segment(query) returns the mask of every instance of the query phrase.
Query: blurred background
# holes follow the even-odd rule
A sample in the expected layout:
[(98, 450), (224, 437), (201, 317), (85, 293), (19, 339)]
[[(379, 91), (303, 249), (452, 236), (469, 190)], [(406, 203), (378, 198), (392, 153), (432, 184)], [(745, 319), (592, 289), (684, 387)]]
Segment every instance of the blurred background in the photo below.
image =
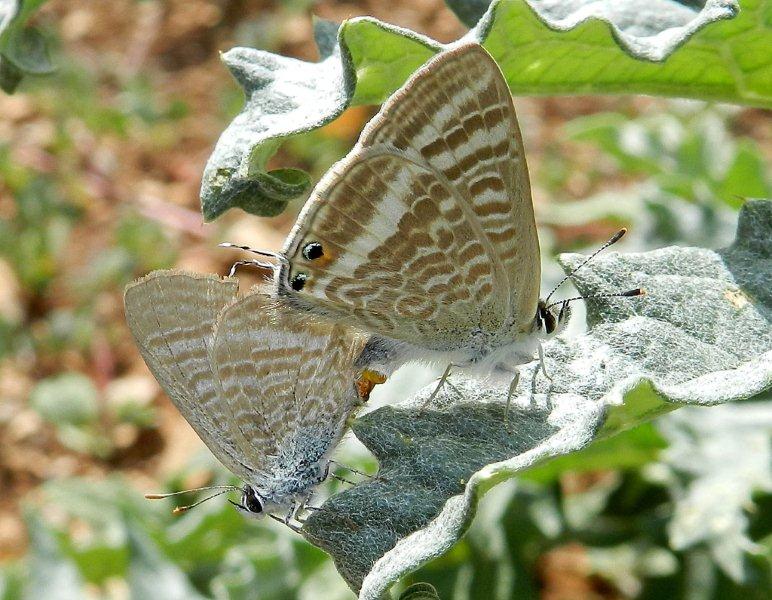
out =
[[(201, 172), (219, 134), (238, 111), (244, 98), (217, 55), (238, 44), (316, 61), (310, 14), (333, 20), (367, 14), (447, 42), (466, 31), (440, 0), (347, 1), (189, 0), (49, 0), (34, 20), (51, 36), (58, 70), (53, 76), (26, 79), (15, 95), (0, 95), (0, 598), (353, 598), (326, 555), (275, 522), (247, 522), (219, 498), (179, 518), (170, 515), (171, 502), (146, 502), (141, 494), (224, 482), (230, 480), (163, 394), (141, 360), (123, 320), (122, 291), (127, 282), (154, 269), (173, 267), (225, 274), (235, 255), (216, 246), (220, 240), (278, 249), (303, 201), (271, 220), (232, 211), (213, 224), (202, 226), (198, 196)], [(486, 496), (470, 533), (454, 549), (407, 580), (433, 582), (443, 598), (615, 599), (620, 598), (769, 598), (772, 537), (769, 401), (714, 408), (683, 410), (619, 436), (590, 466), (578, 471), (569, 465), (500, 486)], [(551, 257), (558, 252), (591, 249), (624, 224), (631, 229), (622, 251), (646, 250), (672, 244), (718, 247), (730, 241), (742, 196), (769, 197), (772, 120), (764, 110), (642, 97), (516, 98), (532, 178), (548, 287), (560, 274)], [(269, 166), (301, 167), (317, 178), (349, 149), (375, 108), (356, 107), (322, 129), (285, 143)], [(432, 374), (415, 367), (373, 395), (373, 405), (398, 399)], [(344, 461), (373, 472), (377, 466), (352, 439), (342, 451)], [(607, 455), (625, 456), (624, 468), (608, 469)], [(329, 482), (321, 494), (336, 491)]]

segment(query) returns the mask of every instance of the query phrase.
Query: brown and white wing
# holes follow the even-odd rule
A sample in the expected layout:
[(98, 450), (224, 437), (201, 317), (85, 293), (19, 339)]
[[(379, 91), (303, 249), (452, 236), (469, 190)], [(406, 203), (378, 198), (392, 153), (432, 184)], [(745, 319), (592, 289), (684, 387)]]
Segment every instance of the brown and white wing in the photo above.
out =
[(538, 298), (540, 278), (539, 249), (523, 146), (511, 98), (501, 71), (488, 53), (477, 44), (467, 44), (442, 53), (431, 60), (385, 103), (348, 156), (332, 168), (315, 189), (285, 247), (287, 261), (279, 275), (280, 291), (297, 304), (332, 316), (348, 318), (352, 324), (372, 332), (431, 348), (444, 339), (441, 350), (464, 342), (475, 328), (493, 332), (509, 319), (524, 327), (532, 322)]
[(238, 280), (208, 275), (189, 274), (177, 271), (155, 271), (127, 286), (124, 296), (126, 320), (145, 362), (164, 390), (183, 416), (215, 456), (235, 474), (248, 480), (254, 471), (242, 461), (239, 449), (228, 428), (224, 405), (219, 399), (209, 359), (209, 350), (213, 337), (213, 326), (220, 311), (237, 296)]
[(307, 441), (301, 444), (297, 439), (311, 431), (319, 432), (315, 443), (323, 446), (321, 454), (326, 453), (342, 436), (347, 418), (359, 403), (355, 388), (356, 370), (353, 365), (365, 344), (365, 337), (343, 326), (321, 322), (288, 307), (279, 305), (264, 292), (254, 291), (224, 309), (217, 322), (211, 359), (223, 398), (230, 408), (232, 421), (251, 445), (250, 464), (267, 471), (277, 455), (287, 456), (288, 448), (297, 447), (297, 451), (313, 453)]

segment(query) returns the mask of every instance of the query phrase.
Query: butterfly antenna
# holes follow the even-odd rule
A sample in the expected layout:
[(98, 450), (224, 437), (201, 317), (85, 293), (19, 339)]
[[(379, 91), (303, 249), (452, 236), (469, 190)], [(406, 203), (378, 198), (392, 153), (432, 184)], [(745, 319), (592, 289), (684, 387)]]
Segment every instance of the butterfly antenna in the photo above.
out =
[(606, 242), (569, 273), (563, 277), (563, 278), (552, 290), (547, 296), (544, 301), (547, 303), (553, 294), (571, 277), (580, 269), (597, 256), (601, 252), (621, 239), (627, 232), (627, 228), (623, 228), (616, 233)]
[[(272, 258), (283, 264), (288, 264), (288, 260), (283, 254), (265, 250), (255, 249), (248, 246), (239, 245), (227, 242), (218, 244), (219, 247), (240, 249), (261, 256)], [(275, 268), (275, 265), (268, 263), (261, 263), (272, 269)]]
[(222, 490), (205, 498), (190, 505), (175, 507), (172, 512), (174, 515), (180, 514), (201, 504), (213, 498), (231, 491), (241, 491), (240, 487), (229, 485), (219, 485), (217, 486), (209, 486), (168, 493), (159, 494), (149, 493), (144, 495), (146, 499), (152, 500), (161, 499), (193, 492), (215, 490)]
[(219, 490), (236, 491), (240, 491), (241, 487), (230, 485), (217, 485), (213, 486), (208, 486), (188, 489), (175, 492), (158, 494), (154, 493), (148, 493), (144, 494), (144, 498), (151, 500), (162, 499), (178, 495), (202, 491)]
[(643, 296), (647, 294), (646, 290), (643, 287), (634, 289), (619, 293), (610, 293), (585, 296), (579, 296), (555, 302), (547, 305), (547, 309), (554, 306), (563, 304), (564, 305), (574, 301), (582, 300), (621, 297), (630, 297)]

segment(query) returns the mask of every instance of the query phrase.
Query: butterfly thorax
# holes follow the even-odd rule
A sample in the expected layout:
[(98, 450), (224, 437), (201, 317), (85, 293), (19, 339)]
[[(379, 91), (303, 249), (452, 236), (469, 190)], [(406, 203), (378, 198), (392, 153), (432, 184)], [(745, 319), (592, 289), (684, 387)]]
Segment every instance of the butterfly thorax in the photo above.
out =
[(479, 331), (464, 352), (465, 356), (458, 356), (452, 363), (472, 375), (483, 377), (502, 375), (511, 376), (517, 366), (529, 362), (534, 359), (538, 348), (538, 338), (536, 334), (536, 319), (526, 327), (521, 324), (509, 323), (497, 331), (491, 332)]
[(543, 300), (539, 300), (533, 318), (525, 323), (517, 323), (512, 319), (498, 331), (491, 333), (480, 331), (478, 335), (479, 345), (469, 344), (475, 351), (468, 356), (466, 362), (460, 360), (454, 364), (466, 369), (472, 374), (483, 376), (510, 375), (514, 373), (516, 366), (530, 362), (536, 358), (540, 343), (558, 335), (564, 330), (570, 316), (570, 307), (564, 305), (557, 309), (549, 308)]

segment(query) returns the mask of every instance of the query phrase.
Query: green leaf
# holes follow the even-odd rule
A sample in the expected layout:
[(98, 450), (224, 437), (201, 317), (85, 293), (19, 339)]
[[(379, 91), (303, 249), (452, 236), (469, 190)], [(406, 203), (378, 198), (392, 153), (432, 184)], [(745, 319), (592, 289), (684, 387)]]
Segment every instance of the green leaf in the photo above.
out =
[(128, 580), (131, 598), (163, 598), (171, 600), (203, 600), (204, 596), (198, 593), (192, 585), (185, 574), (171, 561), (164, 556), (149, 537), (145, 535), (139, 527), (128, 524), (127, 528), (129, 541), (130, 559), (127, 581)]
[(418, 583), (412, 585), (408, 588), (400, 595), (399, 600), (440, 600), (437, 590), (430, 583)]
[(83, 582), (75, 564), (63, 555), (59, 547), (59, 543), (51, 530), (47, 526), (40, 516), (32, 512), (25, 514), (30, 541), (30, 551), (29, 578), (24, 590), (24, 597), (29, 599), (48, 598), (55, 600), (78, 600), (83, 598)]
[[(772, 184), (761, 149), (750, 139), (742, 139), (737, 143), (727, 128), (721, 109), (703, 107), (697, 110), (674, 107), (673, 111), (643, 117), (632, 120), (621, 114), (604, 113), (574, 120), (566, 127), (570, 138), (594, 143), (607, 153), (628, 173), (643, 173), (651, 176), (649, 195), (668, 196), (668, 205), (674, 204), (678, 198), (698, 204), (705, 212), (713, 210), (718, 201), (737, 210), (747, 197), (767, 197), (772, 191)], [(572, 206), (567, 209), (580, 214), (586, 213), (586, 206)], [(709, 236), (713, 233), (704, 222), (698, 229)], [(606, 202), (606, 210), (614, 211), (617, 203)], [(635, 202), (639, 210), (642, 197)]]
[[(253, 214), (271, 216), (281, 213), (289, 200), (298, 197), (310, 187), (310, 177), (301, 171), (290, 169), (266, 171), (266, 163), (284, 138), (318, 128), (339, 116), (349, 104), (355, 92), (366, 102), (382, 96), (384, 83), (388, 81), (396, 89), (417, 66), (441, 48), (439, 44), (371, 19), (358, 19), (359, 27), (345, 23), (340, 31), (334, 23), (315, 20), (315, 33), (321, 59), (319, 63), (310, 63), (248, 48), (235, 48), (221, 55), (223, 60), (245, 92), (246, 102), (241, 112), (222, 134), (204, 171), (201, 194), (202, 210), (205, 220), (213, 220), (232, 207), (238, 207)], [(341, 39), (344, 31), (354, 40), (352, 47)], [(377, 60), (369, 54), (373, 48), (370, 44), (378, 45)], [(356, 65), (351, 54), (356, 54)]]
[(72, 522), (79, 523), (81, 532), (88, 531), (79, 540), (65, 534), (67, 556), (75, 560), (83, 578), (90, 583), (102, 584), (110, 578), (125, 577), (129, 562), (128, 535), (128, 526), (138, 526), (140, 519), (144, 518), (143, 528), (147, 529), (147, 522), (152, 522), (153, 511), (160, 509), (143, 498), (118, 477), (98, 481), (72, 477), (48, 481), (43, 488), (42, 506), (60, 508), (67, 519), (58, 525), (65, 533)]
[(672, 444), (664, 454), (663, 466), (669, 468), (670, 476), (666, 479), (676, 508), (668, 525), (671, 548), (680, 550), (702, 544), (707, 546), (713, 559), (732, 581), (749, 584), (745, 554), (750, 551), (762, 557), (766, 552), (748, 537), (748, 512), (753, 510), (752, 496), (757, 491), (772, 492), (772, 401), (716, 407), (708, 411), (693, 409), (681, 411), (660, 423), (660, 429)]
[(30, 401), (34, 409), (45, 419), (56, 427), (57, 436), (62, 444), (78, 452), (89, 453), (105, 458), (112, 452), (112, 443), (98, 423), (99, 413), (98, 393), (89, 377), (78, 373), (66, 373), (47, 378), (39, 382), (31, 392)]
[(558, 457), (524, 471), (520, 478), (544, 483), (554, 481), (562, 474), (568, 471), (575, 472), (617, 469), (629, 469), (636, 468), (655, 461), (667, 444), (651, 423), (645, 423), (614, 436), (596, 440), (588, 446), (578, 451)]
[(233, 206), (241, 207), (255, 214), (270, 215), (281, 212), (289, 199), (296, 197), (308, 187), (297, 175), (278, 176), (265, 172), (266, 163), (284, 137), (319, 127), (342, 112), (354, 87), (353, 76), (345, 65), (348, 58), (334, 41), (336, 27), (324, 21), (316, 21), (316, 34), (322, 60), (318, 65), (247, 48), (235, 48), (223, 54), (221, 58), (244, 90), (246, 97), (245, 107), (223, 133), (205, 169), (201, 191), (202, 209), (205, 220), (212, 220)]
[[(735, 0), (709, 0), (701, 11), (671, 0), (580, 1), (568, 3), (503, 0), (494, 2), (467, 38), (479, 40), (499, 62), (514, 94), (637, 93), (720, 100), (772, 107), (772, 62), (767, 24), (772, 20), (772, 0), (743, 0), (741, 12)], [(249, 48), (234, 48), (222, 56), (246, 94), (246, 105), (221, 136), (205, 170), (201, 191), (202, 211), (206, 220), (213, 220), (230, 208), (239, 207), (258, 215), (276, 215), (288, 202), (308, 189), (309, 181), (295, 174), (291, 183), (283, 179), (274, 188), (266, 163), (283, 139), (318, 128), (337, 118), (349, 105), (380, 103), (444, 45), (422, 35), (366, 17), (347, 20), (338, 28), (324, 20), (315, 23), (321, 61), (313, 64)], [(453, 9), (461, 13), (469, 3), (456, 2)]]
[(673, 0), (625, 0), (603, 1), (579, 0), (570, 3), (505, 1), (494, 3), (476, 29), (484, 39), (485, 46), (500, 63), (514, 94), (611, 93), (639, 93), (726, 101), (769, 106), (772, 63), (768, 51), (770, 37), (764, 37), (765, 19), (772, 11), (772, 5), (765, 0), (708, 0), (700, 11)]
[(0, 600), (20, 600), (23, 596), (23, 588), (26, 580), (26, 576), (25, 570), (19, 562), (11, 562), (5, 561), (0, 568)]
[(720, 184), (720, 190), (719, 194), (726, 202), (734, 207), (739, 207), (746, 197), (761, 197), (766, 194), (769, 187), (767, 183), (768, 173), (765, 162), (759, 151), (745, 140), (739, 147), (733, 161)]
[(0, 88), (9, 93), (14, 91), (25, 74), (43, 75), (53, 72), (55, 68), (50, 58), (48, 43), (42, 33), (36, 28), (27, 26), (27, 20), (46, 0), (0, 0)]
[[(304, 529), (305, 537), (331, 554), (342, 576), (365, 599), (378, 599), (398, 578), (447, 551), (468, 528), (481, 495), (495, 484), (552, 457), (572, 452), (683, 405), (710, 405), (750, 398), (772, 388), (772, 202), (751, 200), (740, 213), (736, 243), (722, 250), (673, 247), (640, 254), (607, 253), (572, 276), (578, 289), (585, 296), (608, 293), (643, 285), (649, 292), (645, 297), (587, 300), (588, 333), (574, 339), (559, 338), (545, 344), (545, 365), (553, 381), (540, 375), (537, 361), (523, 366), (508, 430), (503, 421), (507, 385), (492, 387), (458, 376), (441, 393), (442, 406), (420, 410), (433, 385), (404, 405), (384, 407), (356, 420), (352, 429), (380, 462), (380, 477), (335, 496), (309, 517)], [(586, 257), (568, 254), (560, 257), (566, 270), (575, 267)]]
[(0, 54), (0, 88), (8, 93), (13, 93), (23, 78), (23, 73), (9, 61), (3, 59)]
[(444, 0), (448, 6), (456, 15), (462, 23), (469, 27), (473, 27), (485, 14), (491, 4), (491, 0)]
[(32, 391), (30, 399), (33, 406), (40, 414), (46, 420), (57, 425), (65, 424), (78, 426), (92, 423), (98, 418), (98, 408), (97, 391), (89, 377), (78, 373), (65, 373), (57, 376), (47, 378), (38, 383)]

